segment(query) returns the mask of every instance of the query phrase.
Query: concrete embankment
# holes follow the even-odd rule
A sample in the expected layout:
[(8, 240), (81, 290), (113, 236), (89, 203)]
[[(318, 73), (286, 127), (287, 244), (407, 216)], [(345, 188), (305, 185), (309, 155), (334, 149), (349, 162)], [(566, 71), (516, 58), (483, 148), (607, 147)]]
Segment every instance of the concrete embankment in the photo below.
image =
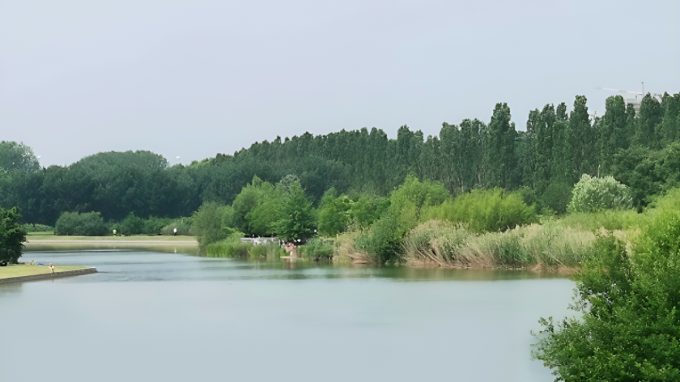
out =
[(96, 268), (91, 267), (85, 268), (72, 270), (56, 271), (53, 273), (43, 273), (27, 275), (8, 277), (4, 278), (0, 278), (0, 284), (1, 284), (30, 281), (44, 280), (67, 277), (89, 274), (95, 273), (97, 272)]

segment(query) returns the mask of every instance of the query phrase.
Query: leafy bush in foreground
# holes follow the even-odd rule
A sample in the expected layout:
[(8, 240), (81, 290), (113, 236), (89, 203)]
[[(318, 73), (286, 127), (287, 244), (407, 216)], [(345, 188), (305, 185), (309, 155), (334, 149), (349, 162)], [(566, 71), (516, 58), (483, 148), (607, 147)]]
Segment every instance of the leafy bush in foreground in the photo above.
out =
[(568, 318), (556, 324), (551, 318), (542, 320), (543, 328), (534, 352), (536, 357), (552, 370), (559, 381), (680, 381), (680, 293), (680, 216), (667, 214), (659, 217), (645, 230), (631, 257), (624, 243), (610, 235), (598, 239), (592, 252), (587, 256), (577, 277), (577, 301), (573, 306), (581, 316), (577, 318)]

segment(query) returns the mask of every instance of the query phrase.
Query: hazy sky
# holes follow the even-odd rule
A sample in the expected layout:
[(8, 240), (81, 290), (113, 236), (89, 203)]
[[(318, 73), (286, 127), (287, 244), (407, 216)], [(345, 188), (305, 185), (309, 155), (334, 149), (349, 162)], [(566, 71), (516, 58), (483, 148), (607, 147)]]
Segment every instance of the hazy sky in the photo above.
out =
[(680, 92), (680, 1), (538, 1), (390, 1), (346, 0), (338, 1), (96, 0), (0, 0), (0, 140), (19, 140), (32, 147), (43, 165), (70, 163), (99, 151), (147, 149), (165, 155), (173, 164), (180, 155), (182, 163), (230, 152), (262, 139), (376, 126), (393, 136), (402, 124), (437, 135), (443, 121), (457, 123), (468, 116), (488, 121), (495, 102), (509, 102), (517, 126), (523, 130), (529, 109), (563, 101), (572, 102), (575, 94), (587, 95), (592, 109), (603, 110), (604, 87), (638, 90), (642, 80), (648, 90)]

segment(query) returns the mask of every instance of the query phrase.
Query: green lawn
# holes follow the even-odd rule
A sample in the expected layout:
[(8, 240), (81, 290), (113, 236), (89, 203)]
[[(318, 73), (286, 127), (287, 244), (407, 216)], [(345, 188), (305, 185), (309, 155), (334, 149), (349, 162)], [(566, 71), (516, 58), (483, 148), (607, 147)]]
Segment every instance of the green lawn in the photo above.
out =
[(25, 243), (25, 249), (30, 251), (43, 250), (75, 250), (98, 249), (130, 249), (151, 250), (169, 252), (196, 253), (198, 250), (198, 244), (195, 237), (191, 236), (172, 236), (150, 235), (120, 236), (65, 236), (43, 235), (35, 235), (29, 234)]
[[(0, 267), (0, 280), (15, 277), (27, 276), (52, 273), (48, 265), (44, 265), (17, 264), (19, 265), (11, 265), (3, 267)], [(89, 268), (84, 266), (67, 266), (55, 265), (54, 268), (55, 273)]]

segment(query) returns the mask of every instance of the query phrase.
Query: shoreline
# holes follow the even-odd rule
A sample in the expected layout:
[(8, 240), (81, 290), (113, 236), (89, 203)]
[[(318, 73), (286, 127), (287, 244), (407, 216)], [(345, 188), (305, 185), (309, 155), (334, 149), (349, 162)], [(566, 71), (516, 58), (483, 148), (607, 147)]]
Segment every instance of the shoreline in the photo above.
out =
[[(21, 282), (45, 280), (68, 277), (90, 274), (97, 273), (97, 269), (93, 267), (83, 267), (78, 269), (58, 270), (53, 273), (49, 272), (34, 273), (30, 274), (0, 278), (0, 285), (5, 284)], [(42, 271), (44, 269), (40, 268), (38, 269)], [(10, 268), (15, 266), (8, 266)], [(0, 274), (2, 269), (0, 267)]]
[[(25, 251), (93, 250), (110, 249), (114, 250), (119, 249), (144, 250), (197, 255), (199, 247), (196, 238), (192, 236), (151, 236), (147, 235), (125, 236), (76, 236), (28, 235), (25, 244)], [(519, 267), (498, 266), (485, 263), (440, 263), (432, 261), (409, 259), (400, 266), (415, 269), (448, 269), (482, 271), (482, 270), (493, 271), (503, 270), (520, 271), (542, 274), (560, 275), (568, 278), (578, 271), (578, 267), (560, 265), (548, 266), (544, 264), (531, 264)], [(354, 266), (371, 266), (370, 261), (362, 256), (348, 256), (344, 255), (333, 259), (330, 263), (341, 264), (350, 264)], [(307, 260), (301, 257), (295, 260)], [(283, 256), (281, 260), (289, 260)]]

